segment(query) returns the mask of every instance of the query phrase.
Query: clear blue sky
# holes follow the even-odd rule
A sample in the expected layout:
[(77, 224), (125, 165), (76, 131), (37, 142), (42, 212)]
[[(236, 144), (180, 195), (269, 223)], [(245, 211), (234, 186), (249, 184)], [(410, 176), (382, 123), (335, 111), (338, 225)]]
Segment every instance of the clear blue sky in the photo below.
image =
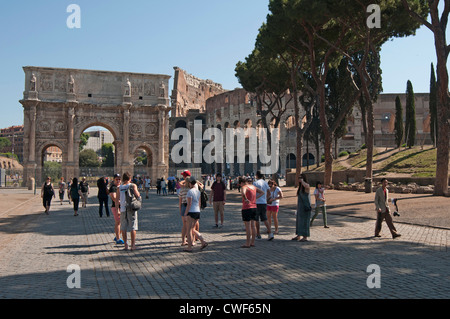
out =
[[(244, 59), (252, 51), (257, 33), (268, 12), (268, 0), (137, 0), (131, 1), (101, 0), (42, 0), (36, 1), (22, 0), (18, 1), (1, 1), (0, 8), (0, 128), (23, 124), (23, 108), (18, 101), (23, 97), (24, 79), (23, 66), (41, 66), (167, 74), (173, 76), (173, 66), (179, 66), (195, 76), (220, 83), (227, 89), (233, 89), (240, 86), (235, 76), (234, 68), (237, 62)], [(432, 33), (423, 27), (415, 37), (395, 40), (386, 44), (382, 52), (383, 84), (385, 93), (405, 93), (407, 79), (412, 81), (415, 92), (429, 92), (430, 63), (436, 61)], [(66, 11), (67, 6), (73, 3), (81, 6), (81, 29), (69, 29), (65, 23), (69, 15)]]

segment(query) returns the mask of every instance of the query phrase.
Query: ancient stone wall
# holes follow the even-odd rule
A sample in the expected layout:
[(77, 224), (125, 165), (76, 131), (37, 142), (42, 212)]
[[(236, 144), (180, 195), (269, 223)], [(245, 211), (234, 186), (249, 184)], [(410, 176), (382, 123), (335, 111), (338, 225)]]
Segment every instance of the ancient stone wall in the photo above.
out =
[(172, 101), (172, 106), (174, 110), (172, 113), (172, 117), (185, 117), (189, 110), (198, 110), (204, 113), (206, 110), (206, 102), (209, 98), (226, 91), (222, 87), (222, 85), (209, 80), (204, 80), (196, 77), (177, 67), (173, 67), (175, 71), (174, 84), (171, 97)]

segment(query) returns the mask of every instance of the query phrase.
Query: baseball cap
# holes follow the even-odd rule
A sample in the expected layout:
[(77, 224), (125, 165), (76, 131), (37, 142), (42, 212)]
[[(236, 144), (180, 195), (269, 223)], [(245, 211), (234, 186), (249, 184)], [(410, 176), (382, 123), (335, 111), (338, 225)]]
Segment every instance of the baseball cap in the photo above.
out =
[(120, 177), (119, 178), (122, 176), (119, 174), (114, 174), (114, 178)]
[(191, 176), (191, 174), (189, 170), (186, 170), (181, 173), (181, 174), (183, 177), (190, 176)]

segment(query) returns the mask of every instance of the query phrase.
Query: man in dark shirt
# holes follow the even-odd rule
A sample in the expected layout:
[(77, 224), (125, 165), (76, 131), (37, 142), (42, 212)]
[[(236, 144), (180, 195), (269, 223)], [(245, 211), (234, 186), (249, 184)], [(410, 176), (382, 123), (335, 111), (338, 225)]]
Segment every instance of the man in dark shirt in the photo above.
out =
[[(211, 188), (210, 201), (210, 206), (213, 201), (213, 207), (215, 215), (215, 224), (214, 228), (219, 228), (223, 227), (224, 217), (224, 207), (226, 199), (226, 184), (222, 180), (222, 176), (219, 172), (216, 176), (216, 181), (212, 184)], [(218, 223), (218, 216), (219, 212), (221, 217), (221, 223), (219, 227)]]
[(82, 207), (85, 208), (87, 207), (87, 204), (89, 192), (89, 185), (86, 180), (86, 177), (83, 177), (81, 182), (79, 184), (82, 195)]

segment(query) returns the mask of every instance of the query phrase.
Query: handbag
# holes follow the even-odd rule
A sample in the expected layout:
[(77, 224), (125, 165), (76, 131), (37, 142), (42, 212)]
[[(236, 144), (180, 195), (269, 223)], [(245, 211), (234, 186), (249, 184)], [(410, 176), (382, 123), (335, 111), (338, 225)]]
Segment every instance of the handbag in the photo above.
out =
[(136, 198), (135, 194), (130, 189), (133, 184), (130, 184), (130, 186), (127, 190), (125, 194), (126, 194), (126, 201), (127, 207), (134, 211), (137, 211), (141, 209), (142, 205), (141, 198)]

